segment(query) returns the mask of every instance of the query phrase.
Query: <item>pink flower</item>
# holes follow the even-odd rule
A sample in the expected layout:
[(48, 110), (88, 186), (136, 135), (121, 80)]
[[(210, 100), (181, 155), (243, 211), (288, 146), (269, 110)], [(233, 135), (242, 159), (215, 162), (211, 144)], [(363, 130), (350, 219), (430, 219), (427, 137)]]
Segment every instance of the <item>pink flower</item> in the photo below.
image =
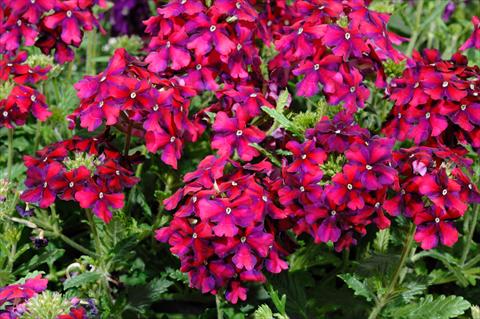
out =
[(463, 51), (467, 49), (472, 48), (480, 49), (480, 20), (477, 16), (473, 16), (471, 21), (474, 26), (474, 29), (471, 35), (467, 40), (458, 50)]
[(100, 183), (90, 183), (84, 188), (75, 193), (75, 199), (79, 202), (81, 207), (86, 209), (90, 209), (100, 218), (107, 223), (111, 220), (112, 217), (111, 208), (116, 209), (121, 209), (124, 205), (124, 194), (112, 192), (105, 183), (100, 181)]

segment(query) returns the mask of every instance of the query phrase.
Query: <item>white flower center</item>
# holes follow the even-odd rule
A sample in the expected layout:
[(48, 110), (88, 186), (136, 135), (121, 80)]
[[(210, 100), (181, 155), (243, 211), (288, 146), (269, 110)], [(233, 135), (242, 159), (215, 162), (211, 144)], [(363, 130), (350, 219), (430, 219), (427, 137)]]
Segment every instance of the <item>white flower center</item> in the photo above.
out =
[(171, 42), (169, 41), (166, 42), (166, 46), (168, 49), (171, 45)]
[(203, 67), (202, 66), (201, 64), (197, 64), (195, 68), (197, 69), (195, 70), (199, 70)]
[(257, 94), (255, 93), (253, 93), (249, 95), (251, 96), (249, 97), (253, 98), (257, 97)]
[(232, 186), (236, 186), (239, 184), (237, 182), (233, 181), (231, 183)]
[(268, 200), (267, 196), (263, 195), (262, 198), (263, 201), (265, 202), (269, 201)]
[(137, 95), (136, 94), (135, 92), (132, 92), (130, 95), (131, 98), (134, 99), (135, 99)]
[(332, 210), (330, 214), (332, 215), (330, 216), (335, 216), (337, 212), (334, 210)]
[(304, 192), (305, 190), (304, 186), (302, 186), (299, 188), (301, 192)]
[(170, 139), (170, 142), (173, 143), (176, 139), (175, 135), (174, 137), (173, 135)]
[(70, 10), (69, 9), (66, 13), (66, 14), (68, 18), (72, 17), (72, 11)]
[(230, 207), (228, 207), (225, 209), (225, 213), (228, 215), (231, 214), (232, 210)]
[(465, 104), (462, 104), (460, 108), (462, 111), (465, 111), (467, 107)]
[(319, 64), (315, 64), (314, 66), (314, 70), (319, 70), (320, 67)]
[(8, 111), (5, 111), (2, 113), (4, 117), (8, 117)]
[(35, 4), (36, 0), (31, 0), (29, 1), (33, 4)]
[(347, 184), (347, 188), (348, 190), (352, 190), (353, 189), (353, 185), (351, 184)]
[(303, 33), (304, 30), (303, 27), (300, 27), (298, 30), (297, 34), (299, 35)]
[(241, 3), (240, 2), (236, 2), (236, 4), (235, 4), (237, 9), (240, 9), (241, 7)]
[(428, 120), (431, 116), (431, 113), (429, 112), (428, 111), (425, 115), (425, 116)]
[(198, 237), (197, 233), (193, 233), (192, 236), (192, 238), (196, 239)]
[(243, 133), (243, 131), (241, 130), (237, 130), (236, 133), (237, 136), (241, 136)]
[(102, 108), (104, 104), (104, 101), (100, 101), (99, 103), (99, 107)]
[(374, 206), (376, 207), (374, 208), (379, 208), (380, 207), (380, 203), (378, 202), (376, 202)]
[(100, 80), (100, 82), (104, 82), (106, 80), (106, 76), (103, 76)]
[(402, 114), (400, 113), (398, 113), (398, 119), (401, 119), (402, 118)]
[(45, 182), (44, 181), (43, 188), (47, 188), (48, 184), (49, 183)]
[(7, 63), (8, 68), (9, 67), (12, 67), (14, 65), (11, 63)]
[(340, 131), (339, 129), (335, 131), (336, 134), (340, 134), (341, 130)]
[(242, 45), (241, 44), (237, 44), (237, 48), (236, 46), (238, 52), (239, 51), (242, 49)]
[(442, 191), (442, 195), (444, 196), (447, 195), (448, 191), (447, 189), (443, 189)]
[(355, 92), (356, 88), (352, 86), (351, 88), (350, 86), (350, 92), (353, 93)]
[(450, 84), (446, 81), (445, 80), (442, 84), (442, 88), (443, 86), (444, 88), (448, 86)]
[(118, 170), (116, 170), (115, 173), (117, 176), (120, 176), (120, 171)]
[(214, 32), (216, 30), (216, 26), (215, 25), (211, 25), (209, 30), (211, 31), (209, 32)]
[(32, 102), (35, 102), (36, 100), (36, 96), (35, 95), (31, 95), (30, 98)]
[(365, 167), (367, 170), (371, 170), (372, 168), (372, 166), (367, 164)]
[(246, 237), (244, 236), (242, 236), (240, 240), (242, 242), (240, 243), (245, 243), (246, 241)]
[(182, 0), (181, 3), (182, 5), (186, 3), (188, 1), (186, 0)]
[(414, 85), (414, 88), (418, 88), (420, 84), (418, 83), (420, 82), (416, 82)]
[(197, 196), (193, 196), (192, 199), (192, 200), (194, 204), (197, 200), (198, 199)]
[(20, 26), (22, 25), (22, 21), (21, 20), (17, 20), (17, 25)]
[(301, 155), (302, 160), (303, 159), (306, 159), (307, 155), (305, 154)]
[(159, 106), (158, 105), (154, 105), (153, 110), (153, 111), (157, 111), (159, 108)]
[(349, 40), (351, 36), (350, 33), (346, 32), (345, 35), (345, 39), (348, 40)]
[(440, 222), (440, 218), (438, 217), (435, 218), (435, 223), (439, 223)]
[(104, 195), (103, 191), (102, 193), (101, 191), (98, 195), (99, 198), (102, 199), (103, 199)]
[(70, 182), (69, 185), (70, 188), (73, 188), (74, 184), (74, 182)]

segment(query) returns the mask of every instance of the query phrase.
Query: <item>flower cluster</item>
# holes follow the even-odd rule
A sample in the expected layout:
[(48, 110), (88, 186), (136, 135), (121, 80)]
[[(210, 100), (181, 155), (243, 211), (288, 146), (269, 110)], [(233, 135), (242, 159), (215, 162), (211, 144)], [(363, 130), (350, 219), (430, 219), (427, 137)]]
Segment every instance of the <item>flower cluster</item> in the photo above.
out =
[(87, 76), (76, 84), (77, 94), (80, 100), (80, 105), (69, 117), (72, 122), (72, 129), (76, 118), (80, 120), (80, 126), (91, 131), (96, 129), (103, 124), (115, 127), (129, 136), (136, 136), (144, 139), (148, 150), (154, 153), (162, 149), (162, 160), (173, 167), (177, 168), (177, 160), (181, 157), (184, 141), (195, 141), (204, 127), (190, 120), (188, 116), (190, 99), (196, 92), (185, 85), (182, 79), (172, 78), (167, 80), (158, 76), (151, 72), (145, 67), (145, 63), (131, 56), (123, 49), (117, 49), (105, 70), (96, 76)]
[(27, 279), (22, 283), (13, 284), (0, 288), (0, 319), (35, 318), (45, 318), (42, 314), (48, 313), (49, 318), (57, 313), (56, 319), (87, 319), (87, 312), (85, 308), (79, 306), (76, 298), (70, 301), (64, 299), (58, 294), (53, 294), (46, 290), (48, 282), (47, 278), (43, 280), (41, 274), (35, 277)]
[(393, 80), (388, 90), (389, 98), (396, 103), (391, 111), (391, 118), (384, 129), (384, 133), (401, 141), (411, 139), (418, 145), (424, 142), (437, 143), (451, 147), (457, 147), (458, 142), (471, 145), (475, 148), (480, 148), (480, 75), (478, 67), (469, 67), (467, 58), (457, 53), (449, 60), (442, 60), (438, 51), (431, 49), (425, 49), (422, 54), (415, 52), (402, 76)]
[[(332, 121), (325, 116), (314, 128), (307, 131), (307, 140), (301, 144), (295, 141), (288, 142), (286, 147), (292, 154), (292, 159), (284, 162), (282, 175), (283, 179), (282, 185), (278, 190), (279, 200), (289, 214), (296, 217), (297, 222), (293, 230), (298, 234), (307, 232), (314, 238), (316, 243), (333, 241), (338, 252), (356, 243), (355, 234), (366, 235), (366, 225), (374, 223), (380, 228), (387, 228), (391, 221), (384, 215), (383, 206), (387, 191), (396, 181), (397, 173), (390, 165), (393, 140), (379, 137), (371, 137), (368, 131), (359, 127), (347, 112), (339, 112)], [(345, 154), (345, 164), (339, 167), (339, 171), (324, 176), (323, 168), (328, 158), (336, 158)]]
[(165, 201), (165, 207), (170, 210), (177, 208), (173, 219), (168, 226), (157, 230), (156, 238), (163, 242), (168, 242), (171, 247), (171, 252), (180, 258), (182, 271), (188, 272), (191, 285), (205, 293), (217, 294), (221, 288), (226, 288), (225, 298), (233, 303), (246, 298), (245, 282), (265, 282), (264, 271), (278, 273), (289, 266), (283, 258), (288, 254), (289, 241), (285, 232), (289, 227), (288, 214), (277, 204), (273, 188), (279, 172), (267, 161), (244, 165), (226, 158), (210, 155), (201, 162), (196, 171), (186, 174), (184, 178), (186, 185)]
[(50, 53), (54, 48), (56, 62), (63, 63), (74, 60), (74, 52), (70, 46), (79, 47), (82, 41), (84, 31), (89, 31), (100, 25), (92, 12), (92, 7), (100, 1), (102, 5), (104, 0), (75, 0), (71, 1), (49, 0), (5, 0), (0, 5), (0, 53), (15, 52), (22, 44), (26, 46), (36, 46), (46, 53)]
[(480, 194), (478, 189), (462, 169), (470, 164), (460, 156), (465, 154), (459, 154), (447, 148), (422, 146), (399, 150), (394, 153), (394, 168), (398, 171), (400, 178), (395, 188), (395, 196), (385, 202), (384, 207), (393, 216), (403, 215), (412, 219), (417, 226), (415, 239), (423, 249), (430, 249), (436, 247), (440, 241), (444, 245), (451, 246), (458, 241), (458, 233), (453, 222), (463, 216), (467, 209), (467, 204), (480, 202)]
[(29, 85), (32, 85), (47, 78), (47, 74), (51, 67), (31, 66), (26, 63), (27, 59), (27, 53), (22, 51), (15, 54), (4, 54), (0, 60), (0, 79), (3, 83), (0, 89), (0, 127), (12, 128), (15, 126), (20, 126), (25, 124), (29, 115), (31, 114), (40, 121), (45, 121), (51, 114), (46, 103), (46, 99), (44, 95)]
[(322, 91), (329, 103), (335, 105), (343, 102), (346, 110), (353, 112), (362, 107), (369, 96), (369, 91), (364, 82), (367, 75), (373, 74), (376, 78), (375, 83), (377, 87), (385, 87), (386, 83), (382, 65), (382, 61), (389, 59), (397, 62), (403, 58), (402, 54), (393, 48), (393, 44), (400, 44), (403, 39), (388, 31), (386, 27), (390, 15), (367, 9), (367, 1), (355, 1), (313, 0), (311, 1), (295, 1), (282, 18), (284, 26), (279, 29), (275, 37), (275, 46), (279, 53), (270, 63), (270, 68), (277, 77), (277, 81), (284, 86), (289, 78), (284, 76), (285, 72), (292, 73), (296, 76), (303, 76), (302, 80), (297, 83), (297, 95), (309, 97), (318, 93), (321, 85)]
[(79, 203), (82, 208), (91, 209), (93, 213), (107, 223), (112, 219), (112, 209), (121, 209), (124, 205), (124, 198), (123, 189), (132, 187), (138, 182), (138, 178), (134, 177), (130, 165), (136, 162), (135, 158), (123, 156), (111, 146), (105, 136), (85, 139), (75, 138), (55, 143), (37, 152), (37, 157), (25, 156), (24, 161), (27, 171), (27, 178), (25, 184), (27, 188), (21, 195), (21, 199), (28, 203), (36, 203), (40, 208), (45, 208), (53, 204), (57, 197), (63, 200), (69, 201), (73, 200)]

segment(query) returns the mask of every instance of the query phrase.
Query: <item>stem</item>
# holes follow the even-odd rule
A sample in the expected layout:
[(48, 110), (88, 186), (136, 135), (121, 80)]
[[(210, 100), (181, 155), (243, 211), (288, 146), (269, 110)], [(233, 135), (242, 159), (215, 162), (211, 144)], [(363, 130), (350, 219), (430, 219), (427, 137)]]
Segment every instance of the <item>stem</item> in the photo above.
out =
[(88, 33), (87, 40), (87, 47), (86, 52), (87, 50), (86, 63), (86, 72), (89, 76), (95, 74), (95, 61), (94, 61), (96, 53), (96, 35), (95, 31), (92, 31)]
[(421, 17), (423, 10), (424, 0), (420, 0), (417, 7), (416, 17), (415, 28), (413, 31), (409, 44), (406, 51), (406, 55), (410, 56), (412, 53), (419, 35), (421, 30), (419, 30), (420, 25)]
[(94, 219), (93, 215), (90, 209), (87, 209), (86, 212), (87, 218), (91, 229), (95, 244), (95, 250), (97, 254), (97, 255), (101, 255), (101, 245)]
[(390, 298), (394, 292), (398, 281), (399, 281), (400, 276), (403, 271), (408, 257), (410, 253), (412, 247), (414, 234), (415, 230), (415, 225), (412, 223), (405, 239), (405, 243), (402, 251), (400, 259), (394, 274), (391, 279), (390, 283), (385, 293), (381, 296), (376, 299), (376, 303), (369, 316), (368, 319), (376, 319), (384, 307), (388, 302)]
[(125, 140), (124, 151), (124, 156), (128, 156), (129, 148), (130, 150), (131, 138), (133, 125), (133, 121), (129, 121), (127, 132), (126, 141)]
[(7, 169), (7, 176), (9, 181), (11, 181), (12, 172), (13, 158), (13, 152), (14, 154), (13, 145), (13, 132), (14, 134), (13, 128), (9, 128), (7, 132), (8, 136), (8, 150)]
[(480, 210), (480, 204), (477, 204), (474, 213), (473, 218), (470, 223), (470, 227), (468, 231), (467, 240), (467, 241), (464, 247), (461, 259), (461, 265), (464, 266), (471, 246), (472, 241), (476, 226), (476, 224)]
[(68, 237), (61, 233), (54, 234), (64, 241), (64, 242), (77, 250), (87, 255), (92, 256), (96, 256), (96, 253), (88, 249), (72, 240)]
[(217, 319), (223, 319), (223, 312), (221, 306), (221, 298), (218, 292), (217, 293), (215, 296), (216, 304), (217, 315)]

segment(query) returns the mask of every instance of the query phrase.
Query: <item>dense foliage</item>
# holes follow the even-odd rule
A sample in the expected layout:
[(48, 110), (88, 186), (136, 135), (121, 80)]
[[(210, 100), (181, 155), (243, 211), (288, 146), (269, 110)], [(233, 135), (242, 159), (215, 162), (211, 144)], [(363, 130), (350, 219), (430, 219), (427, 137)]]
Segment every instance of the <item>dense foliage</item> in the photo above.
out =
[(173, 318), (480, 318), (479, 296), (480, 263), (477, 226), (480, 208), (480, 6), (473, 1), (421, 0), (416, 1), (364, 0), (161, 0), (6, 0), (0, 2), (0, 163), (0, 319)]

